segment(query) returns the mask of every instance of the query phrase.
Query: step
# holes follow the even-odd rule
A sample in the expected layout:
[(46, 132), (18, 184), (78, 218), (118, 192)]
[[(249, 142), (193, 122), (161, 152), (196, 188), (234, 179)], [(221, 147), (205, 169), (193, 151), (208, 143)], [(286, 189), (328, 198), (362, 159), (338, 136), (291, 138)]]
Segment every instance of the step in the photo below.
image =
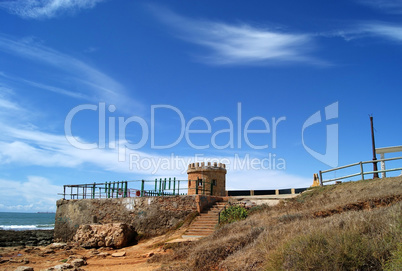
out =
[(217, 212), (216, 214), (202, 214), (197, 217), (206, 217), (204, 218), (211, 217), (218, 217), (218, 216)]
[(212, 219), (217, 219), (218, 217), (218, 215), (214, 215), (208, 214), (210, 215), (201, 215), (197, 217), (197, 220), (202, 219), (207, 219), (205, 220)]
[(186, 233), (191, 232), (205, 232), (203, 233), (207, 232), (211, 233), (215, 231), (215, 229), (188, 229), (186, 232)]
[(217, 225), (207, 225), (209, 226), (203, 225), (195, 225), (190, 228), (191, 229), (215, 229), (215, 226)]
[(218, 222), (219, 218), (217, 217), (207, 217), (203, 218), (200, 218), (196, 220), (193, 221), (195, 222), (202, 221), (217, 222)]
[(190, 235), (203, 234), (211, 234), (215, 232), (215, 230), (189, 230), (184, 233)]
[(219, 221), (219, 214), (224, 208), (227, 202), (217, 202), (208, 210), (203, 212), (198, 216), (196, 218), (193, 222), (189, 227), (182, 237), (185, 238), (190, 238), (205, 237), (210, 235), (215, 232), (215, 228)]
[(181, 236), (183, 237), (181, 238), (185, 239), (190, 238), (188, 239), (201, 238), (206, 237), (210, 235), (191, 235), (185, 234)]
[(200, 220), (202, 219), (198, 220), (197, 220), (192, 223), (193, 224), (216, 224), (220, 221), (217, 219), (216, 219)]
[(193, 225), (214, 225), (218, 224), (218, 221), (206, 221), (198, 220), (200, 221), (196, 221), (191, 224)]
[(213, 211), (217, 210), (215, 211), (221, 211), (225, 209), (224, 207), (219, 208), (215, 207), (214, 207), (209, 210)]
[(197, 219), (199, 220), (195, 220), (192, 224), (217, 224), (219, 222), (218, 219)]
[(214, 231), (214, 230), (210, 231), (189, 231), (185, 232), (185, 235), (206, 235), (204, 236), (210, 235), (215, 232)]
[(197, 221), (192, 224), (193, 225), (214, 225), (218, 224), (218, 221)]

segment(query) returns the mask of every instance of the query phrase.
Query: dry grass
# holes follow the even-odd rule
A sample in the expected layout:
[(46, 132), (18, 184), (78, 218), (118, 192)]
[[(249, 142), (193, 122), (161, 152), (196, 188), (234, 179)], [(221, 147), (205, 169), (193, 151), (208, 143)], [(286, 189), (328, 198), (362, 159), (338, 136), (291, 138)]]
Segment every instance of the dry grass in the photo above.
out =
[[(402, 203), (400, 202), (402, 193), (402, 176), (380, 180), (370, 180), (316, 188), (308, 191), (297, 197), (270, 208), (264, 208), (250, 215), (246, 220), (223, 226), (211, 236), (189, 245), (177, 248), (169, 255), (154, 260), (164, 263), (162, 270), (384, 270), (393, 270), (401, 264), (401, 251), (402, 233)], [(314, 215), (318, 212), (329, 214), (327, 217)], [(341, 210), (334, 213), (330, 210)], [(393, 200), (380, 200), (388, 198)], [(357, 206), (363, 206), (360, 210)]]
[(291, 238), (285, 238), (277, 249), (266, 254), (268, 259), (266, 267), (267, 270), (381, 270), (391, 256), (391, 252), (397, 250), (397, 244), (402, 241), (401, 219), (402, 203), (400, 202), (392, 206), (367, 212), (355, 211), (339, 214), (327, 218), (313, 219), (303, 221), (302, 226), (304, 226), (298, 234)]

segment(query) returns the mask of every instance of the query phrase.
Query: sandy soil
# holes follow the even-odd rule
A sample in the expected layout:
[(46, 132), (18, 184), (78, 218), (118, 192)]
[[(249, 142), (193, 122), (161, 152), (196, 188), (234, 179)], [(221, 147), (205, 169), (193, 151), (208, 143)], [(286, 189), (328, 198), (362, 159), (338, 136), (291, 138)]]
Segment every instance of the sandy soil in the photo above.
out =
[[(28, 266), (34, 268), (34, 270), (45, 270), (51, 267), (62, 264), (67, 260), (68, 263), (77, 258), (82, 258), (86, 260), (87, 264), (81, 267), (82, 270), (95, 271), (111, 270), (116, 271), (131, 270), (142, 271), (155, 270), (159, 268), (161, 264), (155, 263), (147, 263), (147, 260), (155, 254), (165, 254), (171, 252), (163, 250), (163, 245), (167, 242), (186, 242), (195, 240), (181, 239), (181, 235), (184, 233), (185, 229), (183, 229), (150, 239), (141, 241), (136, 245), (120, 249), (103, 248), (95, 249), (86, 249), (79, 247), (69, 246), (62, 248), (52, 248), (52, 245), (45, 247), (28, 247), (24, 248), (12, 247), (0, 247), (0, 270), (9, 271), (13, 271), (20, 266)], [(115, 257), (111, 254), (126, 252), (124, 256)]]

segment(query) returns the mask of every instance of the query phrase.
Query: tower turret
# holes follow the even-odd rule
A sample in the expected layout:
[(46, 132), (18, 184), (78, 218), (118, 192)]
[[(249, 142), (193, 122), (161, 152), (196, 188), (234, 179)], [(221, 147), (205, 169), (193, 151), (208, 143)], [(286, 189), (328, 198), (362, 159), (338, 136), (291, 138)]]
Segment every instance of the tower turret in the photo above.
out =
[(188, 195), (201, 194), (219, 196), (226, 196), (226, 174), (227, 172), (225, 164), (214, 162), (212, 165), (209, 161), (206, 166), (204, 162), (200, 163), (195, 163), (189, 164), (187, 172), (188, 174)]

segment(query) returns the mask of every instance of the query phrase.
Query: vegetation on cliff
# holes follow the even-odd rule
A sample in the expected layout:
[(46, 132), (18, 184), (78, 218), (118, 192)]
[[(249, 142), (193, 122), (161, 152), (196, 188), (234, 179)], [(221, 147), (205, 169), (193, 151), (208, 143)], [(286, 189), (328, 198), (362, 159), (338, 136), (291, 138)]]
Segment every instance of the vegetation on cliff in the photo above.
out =
[(296, 198), (285, 201), (274, 207), (266, 207), (250, 213), (246, 219), (222, 226), (212, 235), (197, 242), (185, 243), (174, 248), (173, 253), (150, 259), (162, 263), (161, 270), (402, 270), (402, 201), (402, 177), (393, 178), (359, 181), (310, 189)]

